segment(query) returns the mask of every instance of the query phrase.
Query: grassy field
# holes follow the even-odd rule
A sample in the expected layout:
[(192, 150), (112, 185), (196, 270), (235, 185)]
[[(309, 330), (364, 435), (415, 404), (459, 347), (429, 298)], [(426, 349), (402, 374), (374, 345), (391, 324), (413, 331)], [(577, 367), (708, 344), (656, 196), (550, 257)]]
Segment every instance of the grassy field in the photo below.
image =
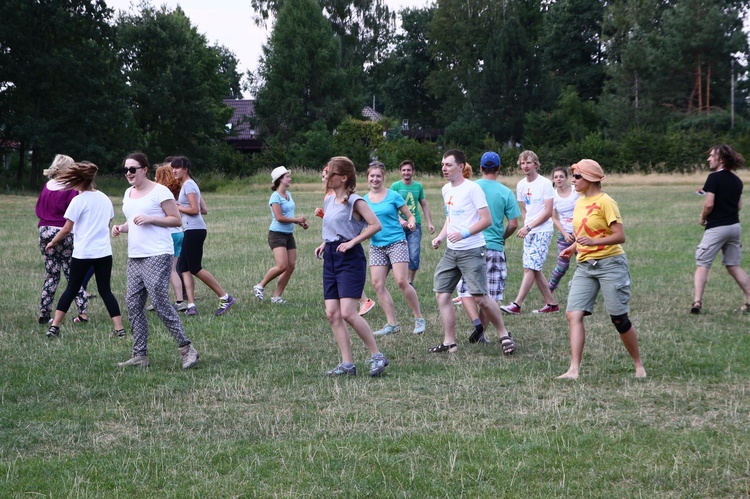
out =
[[(589, 334), (579, 381), (555, 380), (569, 365), (568, 333), (564, 313), (539, 317), (526, 314), (505, 319), (520, 347), (513, 357), (502, 356), (498, 340), (484, 347), (468, 344), (469, 320), (459, 313), (459, 353), (450, 356), (426, 352), (443, 339), (432, 286), (432, 272), (442, 252), (423, 246), (423, 266), (415, 283), (428, 325), (427, 333), (417, 338), (407, 331), (378, 340), (391, 363), (384, 376), (326, 379), (322, 373), (340, 361), (321, 303), (321, 264), (311, 253), (320, 240), (320, 219), (312, 219), (310, 231), (296, 231), (300, 258), (282, 307), (253, 299), (251, 287), (273, 263), (266, 239), (269, 216), (267, 175), (206, 196), (210, 208), (204, 264), (239, 301), (225, 317), (214, 317), (215, 297), (199, 283), (198, 317), (185, 317), (186, 332), (202, 355), (197, 368), (182, 371), (175, 343), (155, 317), (151, 316), (150, 369), (121, 370), (115, 364), (130, 357), (130, 338), (110, 338), (111, 323), (100, 300), (92, 301), (90, 323), (76, 326), (66, 319), (60, 340), (48, 341), (36, 320), (43, 268), (38, 249), (33, 197), (1, 195), (0, 322), (0, 497), (189, 497), (504, 497), (750, 497), (750, 316), (732, 313), (743, 301), (738, 287), (718, 265), (710, 275), (703, 315), (689, 316), (695, 248), (703, 230), (696, 224), (703, 199), (695, 194), (705, 176), (615, 177), (605, 180), (605, 190), (619, 202), (628, 236), (626, 246), (633, 278), (631, 316), (638, 331), (648, 380), (635, 380), (631, 361), (602, 307), (586, 321)], [(308, 215), (322, 202), (319, 180), (312, 173), (293, 175), (292, 190), (300, 212)], [(513, 238), (507, 248), (510, 274), (505, 300), (512, 300), (520, 282), (521, 241)], [(113, 287), (119, 299), (125, 292), (126, 239), (113, 240), (115, 264)], [(441, 224), (440, 178), (426, 179), (428, 201)], [(120, 206), (125, 180), (103, 182), (115, 205), (117, 223), (123, 222)], [(409, 309), (391, 281), (401, 324), (411, 324)], [(365, 373), (366, 349), (355, 336), (353, 346), (360, 373)], [(378, 307), (366, 317), (378, 329), (386, 319)], [(750, 221), (743, 210), (745, 248), (750, 248)], [(531, 290), (525, 309), (541, 304), (538, 291)], [(564, 304), (569, 275), (557, 293)], [(745, 252), (743, 267), (750, 270), (750, 252)], [(518, 177), (505, 179), (514, 187)]]

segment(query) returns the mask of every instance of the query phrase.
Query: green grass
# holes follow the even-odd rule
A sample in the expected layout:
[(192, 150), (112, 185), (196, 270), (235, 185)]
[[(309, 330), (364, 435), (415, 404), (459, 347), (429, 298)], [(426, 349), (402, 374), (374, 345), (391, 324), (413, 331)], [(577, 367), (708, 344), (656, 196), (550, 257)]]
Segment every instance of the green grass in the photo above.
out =
[[(182, 371), (175, 343), (155, 317), (151, 316), (150, 369), (122, 371), (114, 365), (130, 356), (131, 340), (110, 338), (111, 325), (100, 299), (92, 302), (90, 323), (74, 326), (67, 317), (60, 341), (48, 341), (36, 318), (43, 268), (38, 250), (33, 197), (1, 196), (0, 321), (0, 496), (88, 497), (92, 496), (315, 497), (343, 496), (434, 497), (746, 497), (750, 495), (750, 317), (731, 313), (743, 302), (738, 287), (717, 264), (710, 276), (703, 316), (687, 315), (692, 296), (693, 251), (702, 234), (697, 222), (702, 199), (693, 193), (703, 180), (698, 176), (655, 185), (645, 177), (613, 179), (605, 188), (619, 203), (624, 217), (633, 283), (632, 320), (637, 327), (648, 380), (635, 380), (632, 363), (602, 308), (586, 320), (588, 334), (580, 380), (573, 382), (553, 379), (567, 369), (569, 358), (567, 325), (563, 314), (539, 317), (529, 314), (505, 318), (520, 347), (513, 357), (503, 357), (497, 340), (485, 348), (468, 344), (469, 320), (458, 313), (459, 353), (451, 356), (426, 353), (443, 339), (430, 275), (442, 252), (423, 247), (423, 266), (416, 283), (429, 331), (419, 338), (405, 332), (377, 341), (392, 363), (381, 379), (365, 376), (367, 351), (355, 335), (353, 344), (360, 375), (351, 379), (327, 379), (321, 374), (340, 360), (321, 303), (321, 264), (311, 253), (320, 240), (320, 220), (314, 219), (308, 232), (296, 231), (300, 262), (284, 297), (291, 303), (282, 307), (255, 301), (251, 287), (273, 263), (266, 241), (269, 213), (266, 177), (209, 195), (208, 235), (204, 264), (239, 301), (225, 317), (214, 318), (215, 299), (207, 288), (198, 283), (198, 317), (185, 317), (186, 331), (202, 355), (197, 368)], [(311, 174), (291, 187), (300, 212), (308, 214), (321, 203), (320, 185)], [(513, 237), (507, 248), (510, 274), (505, 300), (512, 300), (520, 282), (521, 243)], [(119, 299), (125, 291), (126, 240), (113, 240), (115, 264), (113, 286)], [(438, 221), (442, 222), (438, 178), (426, 179), (428, 199)], [(402, 324), (411, 325), (409, 309), (391, 281), (391, 289)], [(120, 201), (125, 182), (117, 189), (108, 188), (121, 223)], [(366, 317), (377, 328), (386, 320), (378, 307)], [(525, 309), (541, 304), (538, 291), (531, 290)], [(743, 214), (745, 248), (750, 247), (747, 216)], [(569, 275), (557, 293), (563, 304)]]

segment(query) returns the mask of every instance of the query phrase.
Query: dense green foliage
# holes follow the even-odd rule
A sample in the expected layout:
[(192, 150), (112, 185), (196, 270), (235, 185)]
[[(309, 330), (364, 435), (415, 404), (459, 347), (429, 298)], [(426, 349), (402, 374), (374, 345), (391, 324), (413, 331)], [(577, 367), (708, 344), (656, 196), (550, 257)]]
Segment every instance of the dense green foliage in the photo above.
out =
[[(139, 5), (140, 12), (116, 18), (103, 0), (58, 0), (23, 2), (0, 0), (0, 135), (0, 139), (20, 142), (20, 152), (14, 156), (15, 180), (10, 182), (27, 186), (39, 183), (41, 171), (58, 152), (95, 162), (105, 172), (113, 171), (125, 155), (132, 150), (142, 150), (156, 161), (169, 154), (187, 153), (196, 165), (217, 168), (221, 157), (227, 165), (235, 154), (225, 143), (225, 126), (233, 112), (221, 100), (240, 95), (240, 79), (236, 57), (224, 47), (209, 45), (181, 9), (153, 8), (147, 2)], [(12, 172), (3, 172), (6, 181)], [(29, 152), (31, 166), (26, 165)]]
[[(0, 139), (20, 142), (20, 155), (13, 156), (12, 170), (0, 173), (6, 185), (32, 185), (39, 181), (40, 171), (56, 151), (95, 161), (110, 172), (128, 151), (141, 148), (155, 160), (174, 153), (186, 153), (200, 168), (242, 176), (275, 164), (317, 168), (332, 155), (351, 154), (359, 165), (374, 157), (386, 158), (389, 168), (408, 157), (417, 156), (419, 170), (438, 171), (441, 149), (460, 146), (472, 157), (491, 145), (512, 165), (521, 149), (534, 148), (548, 165), (567, 164), (587, 154), (618, 171), (683, 171), (693, 169), (711, 144), (726, 141), (745, 154), (750, 153), (750, 81), (747, 70), (748, 40), (742, 23), (750, 7), (750, 0), (553, 0), (439, 0), (425, 7), (400, 11), (400, 29), (395, 30), (396, 17), (381, 0), (250, 0), (259, 23), (275, 19), (259, 68), (242, 83), (235, 56), (225, 47), (209, 45), (180, 8), (154, 7), (146, 0), (116, 19), (104, 1), (60, 0), (25, 2), (0, 1)], [(231, 112), (221, 100), (240, 96), (243, 86), (256, 94), (256, 123), (264, 152), (253, 156), (241, 156), (226, 144), (226, 124)], [(383, 141), (373, 141), (360, 111), (371, 104), (382, 116)]]

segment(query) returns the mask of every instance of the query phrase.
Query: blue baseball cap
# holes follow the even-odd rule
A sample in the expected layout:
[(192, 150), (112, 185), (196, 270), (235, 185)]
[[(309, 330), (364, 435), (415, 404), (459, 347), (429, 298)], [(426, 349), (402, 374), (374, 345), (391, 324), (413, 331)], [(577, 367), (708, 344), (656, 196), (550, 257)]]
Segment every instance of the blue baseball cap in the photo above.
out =
[(488, 151), (483, 154), (481, 158), (480, 165), (482, 169), (492, 169), (499, 168), (501, 164), (500, 156), (496, 152), (492, 151)]

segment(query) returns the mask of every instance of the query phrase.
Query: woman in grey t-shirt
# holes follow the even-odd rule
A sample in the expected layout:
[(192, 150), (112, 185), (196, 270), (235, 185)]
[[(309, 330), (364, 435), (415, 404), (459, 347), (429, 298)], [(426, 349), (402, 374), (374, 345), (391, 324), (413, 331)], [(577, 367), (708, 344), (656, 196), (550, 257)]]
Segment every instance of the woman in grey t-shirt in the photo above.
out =
[(356, 183), (356, 171), (351, 160), (345, 157), (333, 157), (328, 164), (327, 187), (334, 193), (325, 200), (322, 235), (323, 243), (315, 249), (316, 257), (324, 260), (323, 279), (326, 314), (341, 354), (342, 362), (325, 374), (329, 376), (356, 375), (351, 348), (351, 341), (347, 325), (351, 326), (364, 342), (371, 353), (369, 375), (374, 376), (381, 374), (389, 363), (388, 359), (378, 350), (373, 333), (368, 323), (358, 314), (357, 305), (366, 281), (367, 263), (361, 244), (381, 229), (380, 222), (365, 201), (355, 193)]

